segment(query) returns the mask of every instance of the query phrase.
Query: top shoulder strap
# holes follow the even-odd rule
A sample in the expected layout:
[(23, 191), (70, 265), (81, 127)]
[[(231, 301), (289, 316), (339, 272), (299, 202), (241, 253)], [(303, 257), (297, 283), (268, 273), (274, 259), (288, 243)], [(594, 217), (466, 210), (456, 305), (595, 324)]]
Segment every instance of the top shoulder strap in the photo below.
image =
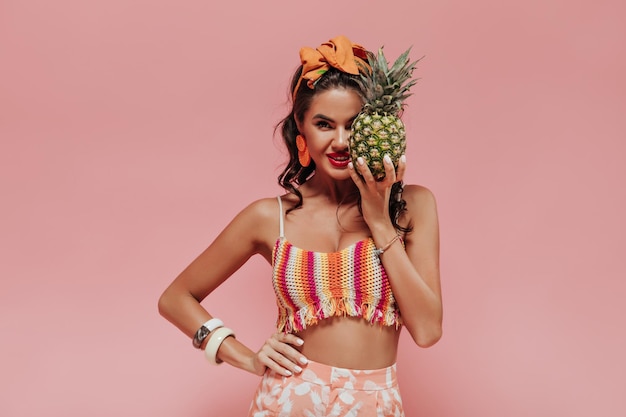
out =
[(279, 207), (279, 236), (281, 239), (284, 238), (284, 221), (283, 216), (284, 218), (282, 203), (281, 197), (277, 196), (278, 203)]

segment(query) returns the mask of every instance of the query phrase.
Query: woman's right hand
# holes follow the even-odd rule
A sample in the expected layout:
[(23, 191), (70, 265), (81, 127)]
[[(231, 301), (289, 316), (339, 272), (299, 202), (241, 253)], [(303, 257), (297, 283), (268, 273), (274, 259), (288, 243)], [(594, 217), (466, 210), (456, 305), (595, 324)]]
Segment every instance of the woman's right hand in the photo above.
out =
[(292, 334), (287, 334), (279, 332), (269, 337), (261, 348), (253, 358), (253, 364), (254, 372), (258, 375), (263, 375), (267, 368), (285, 376), (290, 376), (296, 373), (300, 373), (302, 370), (301, 366), (306, 364), (309, 361), (293, 346), (303, 346), (303, 340)]

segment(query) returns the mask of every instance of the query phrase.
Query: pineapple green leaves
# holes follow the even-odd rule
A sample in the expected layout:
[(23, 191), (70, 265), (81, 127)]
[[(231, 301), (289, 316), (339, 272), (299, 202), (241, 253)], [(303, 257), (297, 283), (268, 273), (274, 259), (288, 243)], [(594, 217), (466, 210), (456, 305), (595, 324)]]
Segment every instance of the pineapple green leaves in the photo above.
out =
[(400, 157), (406, 152), (406, 137), (404, 125), (400, 118), (404, 105), (404, 101), (412, 94), (408, 91), (418, 81), (412, 78), (412, 74), (419, 60), (411, 62), (409, 56), (410, 48), (398, 57), (390, 68), (381, 47), (376, 55), (371, 54), (368, 59), (371, 70), (370, 74), (361, 76), (365, 91), (365, 102), (363, 108), (352, 124), (352, 134), (350, 140), (350, 151), (352, 159), (355, 164), (358, 157), (362, 157), (366, 162), (376, 180), (381, 181), (385, 176), (383, 159), (386, 154), (390, 156), (396, 168)]

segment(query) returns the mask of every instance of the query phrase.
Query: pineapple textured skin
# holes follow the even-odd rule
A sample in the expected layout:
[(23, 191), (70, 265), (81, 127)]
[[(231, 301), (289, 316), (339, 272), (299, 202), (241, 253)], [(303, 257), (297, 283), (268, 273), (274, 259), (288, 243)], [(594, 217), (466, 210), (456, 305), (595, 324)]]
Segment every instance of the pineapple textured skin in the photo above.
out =
[(358, 157), (362, 157), (377, 181), (382, 180), (385, 176), (385, 171), (383, 163), (383, 158), (385, 154), (389, 155), (397, 170), (399, 158), (406, 152), (406, 140), (405, 127), (400, 118), (396, 116), (364, 113), (360, 113), (354, 121), (352, 127), (352, 132), (350, 140), (350, 149), (351, 157), (355, 164)]

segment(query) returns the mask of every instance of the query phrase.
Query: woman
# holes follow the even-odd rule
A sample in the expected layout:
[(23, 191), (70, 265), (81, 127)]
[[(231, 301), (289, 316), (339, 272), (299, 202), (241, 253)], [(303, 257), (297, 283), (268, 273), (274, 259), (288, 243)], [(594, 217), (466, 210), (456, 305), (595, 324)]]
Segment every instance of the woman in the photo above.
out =
[[(165, 291), (158, 302), (161, 314), (193, 339), (194, 346), (205, 350), (208, 359), (216, 364), (224, 362), (263, 377), (250, 408), (250, 416), (404, 416), (396, 378), (396, 358), (400, 330), (405, 326), (417, 345), (427, 348), (441, 338), (442, 309), (438, 262), (438, 222), (434, 197), (428, 189), (417, 185), (401, 186), (407, 162), (402, 156), (396, 169), (389, 157), (384, 158), (385, 178), (377, 182), (361, 157), (354, 165), (347, 150), (351, 124), (363, 106), (365, 97), (359, 73), (368, 73), (367, 51), (341, 35), (315, 49), (303, 48), (300, 53), (302, 62), (292, 80), (293, 109), (280, 125), (285, 143), (290, 153), (290, 160), (278, 181), (286, 190), (285, 195), (255, 201), (238, 214), (207, 249), (184, 270)], [(229, 328), (202, 307), (199, 303), (256, 253), (262, 255), (273, 267), (272, 280), (279, 308), (277, 332), (269, 337), (261, 348), (255, 351), (240, 343)]]

